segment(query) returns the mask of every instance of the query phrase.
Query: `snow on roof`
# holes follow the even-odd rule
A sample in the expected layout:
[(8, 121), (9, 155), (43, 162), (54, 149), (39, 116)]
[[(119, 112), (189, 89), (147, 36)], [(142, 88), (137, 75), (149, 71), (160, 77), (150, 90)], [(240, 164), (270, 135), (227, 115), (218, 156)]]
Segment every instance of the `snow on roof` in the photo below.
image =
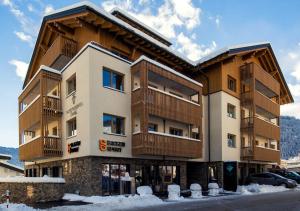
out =
[(148, 26), (127, 12), (119, 8), (116, 7), (114, 8), (109, 12), (112, 14), (115, 12), (118, 12), (124, 16), (140, 25), (144, 28), (150, 31), (154, 34), (166, 41), (170, 43), (171, 44), (173, 43), (165, 36), (160, 33), (154, 29)]
[(4, 182), (21, 183), (65, 183), (65, 179), (64, 178), (54, 177), (49, 177), (45, 175), (46, 176), (40, 177), (26, 177), (22, 176), (8, 177), (0, 177), (0, 182)]
[(21, 167), (7, 162), (5, 161), (0, 161), (0, 163), (5, 164), (3, 165), (9, 166), (13, 168), (20, 169), (18, 170), (24, 171), (24, 168)]
[(271, 43), (269, 42), (259, 42), (255, 43), (251, 43), (235, 45), (230, 46), (222, 48), (211, 53), (198, 60), (194, 63), (199, 64), (200, 64), (210, 60), (218, 56), (231, 50), (235, 50), (237, 49), (250, 47), (260, 45), (266, 45)]
[[(5, 157), (6, 158), (11, 159), (13, 157), (11, 155), (7, 154), (1, 154), (0, 152), (0, 159), (3, 159)], [(3, 158), (1, 158), (2, 156)]]
[(143, 60), (147, 61), (168, 71), (182, 78), (202, 87), (204, 86), (200, 83), (186, 76), (171, 68), (158, 62), (151, 59), (143, 55), (136, 60), (136, 61), (131, 64), (131, 66), (133, 66)]
[(129, 24), (111, 14), (107, 12), (103, 9), (92, 3), (88, 1), (82, 1), (75, 4), (56, 10), (48, 14), (47, 15), (46, 17), (53, 15), (83, 6), (87, 6), (94, 10), (105, 17), (124, 27), (130, 31), (144, 38), (150, 42), (163, 49), (183, 60), (188, 63), (194, 65), (194, 62), (178, 52), (174, 49), (166, 45), (155, 39), (149, 35), (135, 28)]

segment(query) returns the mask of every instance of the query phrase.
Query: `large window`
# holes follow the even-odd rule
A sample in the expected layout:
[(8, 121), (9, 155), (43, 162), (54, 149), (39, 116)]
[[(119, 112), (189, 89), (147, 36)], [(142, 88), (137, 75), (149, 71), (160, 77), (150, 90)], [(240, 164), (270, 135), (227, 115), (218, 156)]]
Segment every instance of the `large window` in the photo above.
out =
[(125, 128), (124, 123), (125, 118), (111, 115), (107, 114), (104, 114), (103, 117), (103, 121), (104, 133), (113, 134), (125, 135)]
[(183, 136), (183, 130), (181, 129), (174, 128), (170, 128), (169, 131), (170, 134), (173, 135), (179, 136)]
[(158, 125), (153, 123), (149, 123), (148, 126), (148, 131), (157, 132), (158, 130)]
[(124, 84), (123, 86), (124, 80), (123, 81), (124, 76), (123, 75), (110, 70), (106, 68), (104, 68), (103, 71), (103, 86), (105, 87), (109, 87), (117, 90), (124, 91)]
[(74, 75), (70, 77), (67, 81), (67, 96), (75, 92), (76, 90), (76, 75)]
[(228, 89), (230, 89), (232, 91), (236, 92), (236, 79), (235, 79), (232, 77), (228, 75)]
[(77, 125), (76, 118), (74, 118), (72, 119), (67, 121), (67, 137), (69, 137), (77, 135)]
[(228, 147), (235, 148), (236, 146), (236, 136), (232, 134), (228, 134), (227, 137), (227, 143)]
[(228, 117), (235, 118), (236, 118), (236, 110), (234, 105), (228, 103), (227, 106), (227, 113)]

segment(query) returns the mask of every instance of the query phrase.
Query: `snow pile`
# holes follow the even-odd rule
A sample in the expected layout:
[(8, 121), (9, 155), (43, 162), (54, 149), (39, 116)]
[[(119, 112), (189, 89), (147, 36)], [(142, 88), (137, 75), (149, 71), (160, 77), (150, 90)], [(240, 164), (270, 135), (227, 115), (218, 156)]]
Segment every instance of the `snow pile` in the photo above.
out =
[(3, 204), (0, 204), (0, 210), (18, 211), (22, 210), (23, 211), (34, 211), (35, 209), (31, 207), (29, 207), (24, 204), (16, 204), (10, 203), (8, 208), (7, 210), (6, 203)]
[(113, 210), (111, 209), (117, 210), (128, 209), (136, 207), (146, 207), (150, 206), (159, 205), (163, 203), (163, 201), (157, 197), (153, 195), (139, 196), (141, 195), (131, 195), (127, 197), (123, 195), (111, 196), (91, 196), (89, 197), (81, 196), (73, 194), (65, 194), (63, 198), (63, 199), (71, 201), (80, 201), (95, 204), (90, 206), (96, 207), (95, 206), (96, 204), (98, 208), (102, 210)]
[(45, 175), (46, 176), (40, 177), (26, 177), (22, 176), (6, 177), (0, 177), (0, 182), (4, 182), (19, 183), (65, 183), (65, 182), (64, 178), (59, 178), (49, 177)]
[(182, 200), (183, 198), (184, 197), (180, 197), (180, 186), (178, 185), (168, 185), (168, 200), (173, 200), (177, 201), (178, 200)]
[(191, 192), (191, 198), (202, 198), (202, 189), (200, 185), (196, 183), (192, 183), (194, 184), (191, 184), (190, 188)]
[(144, 196), (153, 195), (153, 191), (152, 191), (151, 187), (147, 186), (141, 186), (137, 188), (137, 192), (140, 196)]
[(263, 185), (254, 184), (251, 184), (247, 186), (238, 186), (237, 189), (236, 193), (237, 192), (243, 195), (248, 195), (258, 193), (267, 193), (280, 192), (288, 190), (288, 189), (282, 186)]
[(208, 195), (211, 196), (215, 196), (219, 195), (220, 190), (219, 189), (219, 185), (216, 183), (209, 183), (208, 186), (209, 191)]

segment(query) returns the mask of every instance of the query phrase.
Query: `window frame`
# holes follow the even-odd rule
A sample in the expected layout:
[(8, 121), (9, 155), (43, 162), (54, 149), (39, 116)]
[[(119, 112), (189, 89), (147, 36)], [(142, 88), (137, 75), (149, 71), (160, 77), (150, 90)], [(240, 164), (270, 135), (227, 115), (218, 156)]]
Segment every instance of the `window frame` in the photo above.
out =
[[(77, 129), (78, 131), (77, 123), (77, 119), (78, 118), (74, 117), (68, 120), (67, 121), (67, 125), (66, 123), (67, 128), (66, 132), (67, 130), (67, 138), (71, 138), (77, 136)], [(69, 124), (74, 121), (75, 121), (75, 131), (74, 129), (74, 125), (72, 125), (72, 129), (71, 131), (74, 131), (70, 133), (70, 130)]]
[[(183, 136), (183, 129), (176, 128), (172, 127), (170, 127), (169, 130), (169, 134), (172, 135), (179, 136)], [(171, 131), (171, 130), (178, 131), (180, 131), (181, 135), (172, 134)]]
[[(229, 75), (227, 75), (227, 88), (232, 91), (235, 92), (237, 91), (237, 80), (231, 76)], [(233, 86), (235, 87), (231, 88), (231, 82), (233, 82)]]
[[(125, 84), (124, 81), (125, 75), (121, 73), (104, 66), (102, 69), (102, 85), (105, 89), (106, 88), (118, 91), (124, 93), (125, 88), (124, 85)], [(117, 84), (115, 88), (113, 85), (113, 76), (116, 75), (122, 77), (121, 88), (121, 89), (116, 88), (117, 86)], [(109, 74), (109, 85), (104, 84), (106, 83), (104, 79), (105, 79), (104, 76), (104, 72), (108, 72)]]
[[(125, 117), (121, 117), (121, 116), (114, 115), (107, 113), (103, 113), (102, 119), (103, 133), (106, 134), (111, 135), (126, 136), (125, 129), (125, 119), (126, 121)], [(115, 132), (114, 133), (112, 129), (113, 127), (113, 118), (114, 118), (118, 118), (122, 120), (121, 123), (122, 121), (121, 129), (120, 127), (121, 133), (117, 133), (117, 128)], [(110, 124), (110, 132), (107, 132), (103, 129), (105, 128), (104, 123), (105, 120), (104, 116), (109, 116), (111, 117)], [(116, 123), (117, 123), (117, 119), (116, 119)]]
[[(232, 104), (228, 103), (227, 104), (227, 116), (231, 118), (236, 119), (236, 106)], [(233, 109), (233, 114), (229, 112), (229, 108), (232, 107)]]
[[(236, 144), (236, 135), (229, 133), (227, 133), (227, 146), (230, 148), (236, 148), (237, 147)], [(231, 136), (233, 137), (233, 139), (228, 137)], [(230, 142), (231, 139), (232, 142)]]
[[(75, 93), (76, 93), (77, 89), (77, 84), (76, 73), (75, 73), (66, 80), (66, 95), (67, 97)], [(70, 89), (70, 82), (74, 80), (75, 81), (74, 86), (74, 88), (71, 92)]]

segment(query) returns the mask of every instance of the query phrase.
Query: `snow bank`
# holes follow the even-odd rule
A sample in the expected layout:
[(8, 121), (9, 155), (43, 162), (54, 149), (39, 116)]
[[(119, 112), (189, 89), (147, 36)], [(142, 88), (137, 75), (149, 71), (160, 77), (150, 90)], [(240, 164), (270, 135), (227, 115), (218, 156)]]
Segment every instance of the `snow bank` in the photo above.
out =
[(65, 182), (64, 178), (59, 178), (49, 177), (45, 175), (46, 176), (40, 177), (26, 177), (22, 176), (8, 177), (0, 177), (0, 182), (4, 182), (19, 183), (65, 183)]
[(280, 192), (288, 190), (288, 189), (282, 186), (263, 185), (254, 184), (251, 184), (247, 186), (239, 186), (238, 185), (236, 193), (237, 192), (243, 195), (247, 195), (261, 193), (267, 193)]
[(178, 200), (182, 200), (183, 198), (184, 197), (180, 197), (180, 186), (178, 185), (168, 185), (168, 200), (172, 200), (173, 202), (173, 200), (177, 201)]
[(220, 192), (219, 187), (217, 183), (209, 183), (208, 186), (209, 191), (208, 195), (211, 196), (217, 196), (219, 193)]
[(190, 187), (191, 193), (191, 198), (202, 198), (202, 190), (201, 185), (197, 184), (198, 183), (193, 183), (193, 185), (192, 183)]
[(127, 197), (123, 195), (113, 196), (93, 196), (89, 197), (81, 196), (73, 194), (65, 194), (64, 198), (63, 199), (71, 201), (80, 201), (94, 204), (102, 210), (102, 204), (106, 211), (112, 209), (117, 210), (128, 209), (136, 207), (146, 207), (150, 206), (159, 205), (163, 203), (163, 201), (157, 197), (153, 195), (149, 195), (149, 194), (144, 196), (136, 195), (131, 195)]
[(137, 193), (141, 196), (153, 195), (153, 191), (152, 191), (151, 187), (147, 186), (141, 186), (137, 188)]
[(37, 210), (31, 207), (29, 207), (24, 204), (9, 204), (8, 210), (7, 208), (5, 202), (4, 204), (0, 204), (0, 210), (18, 211), (33, 211)]

